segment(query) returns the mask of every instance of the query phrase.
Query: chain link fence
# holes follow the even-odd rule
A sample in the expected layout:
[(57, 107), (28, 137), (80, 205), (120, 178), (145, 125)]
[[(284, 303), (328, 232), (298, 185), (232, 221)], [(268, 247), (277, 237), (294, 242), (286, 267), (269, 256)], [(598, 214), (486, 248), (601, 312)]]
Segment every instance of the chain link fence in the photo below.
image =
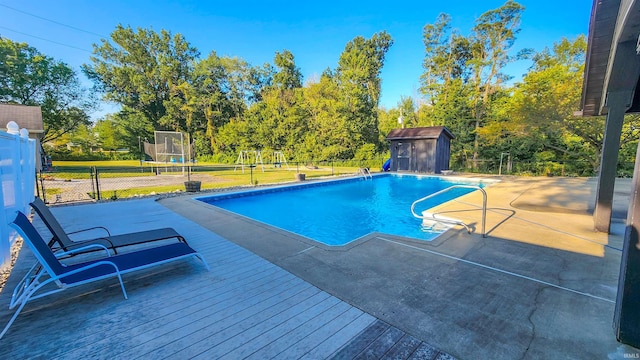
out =
[(292, 162), (222, 165), (205, 165), (191, 164), (187, 165), (167, 163), (143, 163), (138, 167), (119, 167), (67, 166), (54, 168), (50, 171), (40, 173), (38, 177), (38, 193), (46, 203), (54, 204), (124, 199), (152, 195), (184, 192), (191, 190), (203, 190), (260, 185), (272, 183), (292, 182), (300, 179), (299, 174), (305, 174), (306, 179), (318, 178), (341, 175), (356, 175), (360, 167), (381, 168), (383, 159), (357, 161), (317, 160)]
[[(98, 167), (92, 166), (60, 167), (50, 172), (40, 173), (38, 177), (38, 194), (49, 204), (61, 203), (88, 202), (108, 199), (112, 200), (161, 194), (185, 192), (191, 190), (207, 190), (299, 181), (301, 173), (307, 179), (359, 174), (359, 168), (367, 168), (374, 172), (382, 171), (382, 165), (388, 158), (376, 158), (364, 160), (309, 160), (288, 162), (203, 165), (195, 163), (187, 165), (171, 163), (141, 162), (139, 167), (106, 166)], [(569, 163), (549, 162), (508, 162), (504, 158), (502, 163), (497, 160), (481, 160), (474, 164), (452, 164), (451, 170), (458, 173), (472, 173), (502, 175), (537, 176), (596, 176), (593, 167), (585, 163), (573, 162)], [(620, 164), (618, 177), (628, 177), (632, 175), (633, 164)], [(190, 186), (185, 182), (191, 182)]]

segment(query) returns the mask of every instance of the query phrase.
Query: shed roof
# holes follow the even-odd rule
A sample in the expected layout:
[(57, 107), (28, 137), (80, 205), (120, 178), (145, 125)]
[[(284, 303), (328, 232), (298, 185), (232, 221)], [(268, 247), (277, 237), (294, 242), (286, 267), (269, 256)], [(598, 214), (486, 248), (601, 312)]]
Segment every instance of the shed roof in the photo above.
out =
[(20, 128), (26, 128), (31, 133), (36, 134), (40, 134), (44, 133), (44, 130), (41, 107), (37, 106), (30, 106), (14, 104), (0, 104), (0, 130), (6, 131), (6, 126), (10, 121), (14, 121), (18, 124)]
[(394, 129), (390, 131), (386, 139), (389, 140), (414, 139), (436, 139), (443, 133), (451, 139), (455, 137), (445, 126), (435, 126), (433, 127), (422, 127), (402, 129)]

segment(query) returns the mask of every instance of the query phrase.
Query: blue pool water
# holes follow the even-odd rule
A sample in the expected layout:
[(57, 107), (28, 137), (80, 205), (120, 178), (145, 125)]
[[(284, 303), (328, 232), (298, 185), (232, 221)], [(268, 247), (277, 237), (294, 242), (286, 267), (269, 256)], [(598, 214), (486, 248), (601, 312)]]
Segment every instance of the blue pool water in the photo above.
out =
[[(425, 240), (431, 240), (439, 234), (421, 230), (421, 220), (412, 216), (410, 209), (412, 203), (418, 199), (456, 184), (470, 185), (470, 182), (450, 181), (440, 177), (396, 174), (377, 175), (372, 180), (350, 179), (250, 191), (202, 197), (198, 200), (282, 229), (310, 238), (328, 245), (340, 246), (373, 232), (377, 232)], [(470, 189), (455, 189), (421, 203), (416, 209), (417, 213), (470, 192)], [(473, 185), (480, 185), (478, 181)]]

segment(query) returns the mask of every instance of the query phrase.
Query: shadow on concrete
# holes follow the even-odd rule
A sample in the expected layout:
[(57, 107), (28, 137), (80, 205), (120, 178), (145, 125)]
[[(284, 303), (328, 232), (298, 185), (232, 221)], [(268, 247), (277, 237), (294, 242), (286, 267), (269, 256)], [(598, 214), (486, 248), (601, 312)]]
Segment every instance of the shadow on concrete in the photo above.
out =
[[(451, 230), (435, 241), (427, 242), (375, 233), (344, 247), (327, 247), (310, 240), (191, 199), (181, 198), (163, 199), (161, 203), (231, 241), (238, 244), (320, 288), (418, 339), (454, 356), (465, 359), (561, 358), (566, 359), (615, 358), (625, 354), (640, 356), (637, 350), (617, 343), (612, 328), (612, 323), (620, 263), (622, 236), (593, 233), (587, 204), (592, 193), (588, 186), (577, 186), (575, 179), (553, 179), (553, 183), (516, 179), (490, 187), (490, 215), (487, 224), (490, 236), (483, 238), (479, 233), (469, 234), (462, 229)], [(472, 193), (456, 203), (438, 208), (441, 213), (452, 211), (465, 212), (460, 206), (479, 203)], [(479, 210), (466, 212), (477, 230)], [(553, 210), (566, 205), (570, 211), (558, 212)]]

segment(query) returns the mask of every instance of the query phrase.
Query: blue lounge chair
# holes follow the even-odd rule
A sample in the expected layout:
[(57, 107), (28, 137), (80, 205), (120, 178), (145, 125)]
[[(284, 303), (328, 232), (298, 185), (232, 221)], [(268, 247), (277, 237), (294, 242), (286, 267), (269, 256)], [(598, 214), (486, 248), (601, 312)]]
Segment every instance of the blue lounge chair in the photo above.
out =
[[(155, 241), (173, 239), (186, 243), (186, 240), (177, 231), (172, 228), (164, 228), (149, 230), (117, 235), (112, 235), (107, 228), (100, 226), (67, 233), (60, 224), (43, 201), (39, 198), (36, 198), (30, 205), (36, 212), (52, 234), (52, 238), (48, 244), (54, 251), (61, 250), (66, 252), (79, 247), (94, 244), (102, 245), (112, 250), (117, 254), (118, 248), (138, 244)], [(92, 230), (101, 228), (107, 235), (97, 238), (78, 241), (73, 241), (68, 235)], [(101, 248), (89, 248), (88, 251), (99, 251)]]
[[(67, 255), (67, 252), (54, 254), (47, 244), (24, 214), (19, 212), (11, 225), (15, 228), (35, 255), (37, 262), (19, 283), (14, 290), (9, 307), (11, 309), (19, 305), (13, 316), (0, 334), (0, 339), (5, 334), (27, 302), (76, 286), (112, 277), (117, 277), (125, 299), (128, 298), (121, 275), (127, 273), (190, 257), (198, 257), (209, 271), (209, 267), (201, 255), (184, 242), (169, 244), (118, 255), (111, 255), (108, 249), (103, 245), (93, 244), (83, 248), (79, 248), (71, 251), (84, 252), (88, 247), (101, 249), (106, 252), (106, 257), (81, 263), (66, 265), (60, 262), (58, 257)], [(40, 289), (53, 282), (59, 287), (36, 295)]]

